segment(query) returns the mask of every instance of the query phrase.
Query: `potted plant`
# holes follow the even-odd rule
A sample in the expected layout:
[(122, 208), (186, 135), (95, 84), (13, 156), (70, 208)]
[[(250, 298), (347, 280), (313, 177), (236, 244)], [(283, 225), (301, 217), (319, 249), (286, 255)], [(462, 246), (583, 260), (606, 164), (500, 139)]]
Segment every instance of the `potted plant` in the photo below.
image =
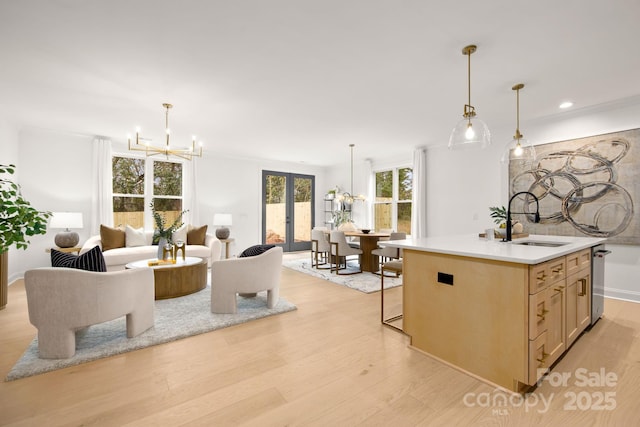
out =
[(11, 175), (15, 173), (15, 165), (0, 165), (0, 192), (2, 200), (0, 207), (0, 310), (6, 306), (8, 289), (8, 250), (13, 244), (19, 249), (26, 249), (30, 243), (28, 237), (46, 233), (47, 219), (51, 216), (50, 212), (35, 210), (28, 201), (23, 198), (18, 184), (3, 176), (7, 174)]
[(497, 224), (500, 228), (506, 228), (507, 213), (506, 209), (503, 205), (499, 207), (489, 207), (490, 215), (496, 225)]
[[(495, 222), (500, 230), (499, 233), (502, 234), (506, 233), (507, 209), (503, 206), (498, 207), (490, 207), (490, 216), (493, 218), (494, 224)], [(518, 223), (520, 222), (512, 219), (511, 221), (513, 228), (513, 233), (522, 233), (523, 229), (523, 225)]]
[(162, 258), (162, 250), (167, 243), (172, 243), (172, 234), (183, 225), (182, 218), (184, 214), (188, 212), (188, 210), (183, 210), (170, 225), (166, 225), (167, 221), (164, 215), (156, 210), (153, 199), (150, 205), (155, 224), (155, 228), (153, 238), (153, 244), (158, 243), (158, 258)]

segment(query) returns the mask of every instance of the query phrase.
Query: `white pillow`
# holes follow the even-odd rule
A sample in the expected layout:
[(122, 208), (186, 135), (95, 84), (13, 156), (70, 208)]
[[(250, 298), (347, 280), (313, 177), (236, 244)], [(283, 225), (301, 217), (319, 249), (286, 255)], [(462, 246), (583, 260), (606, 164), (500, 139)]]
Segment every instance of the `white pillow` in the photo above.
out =
[(172, 234), (172, 239), (174, 243), (178, 240), (181, 240), (186, 243), (187, 241), (187, 235), (188, 229), (187, 224), (184, 224)]
[(126, 224), (125, 231), (125, 246), (127, 247), (146, 246), (147, 244), (144, 229), (143, 227), (136, 229)]

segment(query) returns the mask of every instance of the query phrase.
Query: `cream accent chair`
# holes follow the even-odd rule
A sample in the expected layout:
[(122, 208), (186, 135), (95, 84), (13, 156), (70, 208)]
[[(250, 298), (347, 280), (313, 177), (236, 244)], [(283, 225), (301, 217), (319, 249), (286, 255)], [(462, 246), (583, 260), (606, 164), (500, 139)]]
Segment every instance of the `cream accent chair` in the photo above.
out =
[(326, 265), (328, 261), (330, 249), (330, 245), (326, 235), (327, 231), (315, 228), (311, 232), (311, 267), (315, 267), (319, 269), (326, 269), (330, 267), (318, 267), (321, 265)]
[[(339, 276), (342, 263), (342, 259), (344, 259), (344, 269), (347, 269), (347, 256), (351, 256), (358, 255), (359, 264), (361, 264), (360, 259), (363, 253), (362, 249), (353, 248), (347, 243), (344, 231), (337, 231), (335, 230), (330, 233), (331, 256), (336, 258), (332, 261), (334, 261), (336, 273)], [(356, 272), (347, 274), (362, 273), (361, 267), (360, 270)]]
[(232, 258), (213, 262), (211, 270), (211, 312), (221, 314), (235, 314), (237, 310), (236, 294), (252, 294), (267, 290), (267, 308), (273, 308), (279, 300), (279, 288), (282, 270), (283, 248), (276, 246), (257, 256)]
[(77, 269), (45, 267), (26, 271), (24, 277), (28, 306), (29, 320), (38, 330), (38, 341), (39, 357), (45, 359), (60, 359), (74, 356), (76, 349), (75, 332), (91, 325), (106, 322), (126, 315), (127, 337), (131, 338), (144, 332), (154, 325), (154, 302), (155, 292), (153, 271), (149, 269), (135, 269), (113, 272), (91, 272)]

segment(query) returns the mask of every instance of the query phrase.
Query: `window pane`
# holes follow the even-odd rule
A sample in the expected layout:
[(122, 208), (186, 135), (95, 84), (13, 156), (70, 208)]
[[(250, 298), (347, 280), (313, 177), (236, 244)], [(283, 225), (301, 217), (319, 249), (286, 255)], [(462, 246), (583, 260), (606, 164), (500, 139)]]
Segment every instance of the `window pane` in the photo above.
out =
[(144, 226), (144, 197), (127, 197), (118, 196), (113, 197), (114, 223), (117, 226), (122, 226), (129, 225), (135, 228), (139, 228)]
[[(163, 215), (165, 219), (165, 224), (167, 227), (174, 223), (182, 211), (182, 199), (162, 198), (153, 198), (155, 210)], [(156, 226), (154, 222), (153, 227), (155, 230)]]
[(311, 202), (311, 187), (312, 179), (306, 178), (294, 177), (294, 217), (295, 219), (294, 242), (301, 242), (310, 241), (312, 219)]
[(376, 172), (376, 195), (375, 202), (382, 202), (391, 201), (393, 196), (393, 175), (392, 171), (386, 171), (382, 172)]
[(281, 175), (267, 175), (266, 178), (265, 198), (266, 202), (266, 212), (265, 216), (266, 224), (266, 244), (273, 244), (284, 243), (286, 239), (286, 177)]
[(397, 208), (397, 231), (401, 232), (405, 232), (407, 234), (411, 234), (411, 219), (412, 203), (405, 202), (403, 203), (398, 203)]
[(154, 195), (181, 196), (182, 194), (182, 164), (178, 163), (158, 161), (154, 161), (153, 167), (154, 169)]
[(144, 195), (145, 159), (139, 159), (113, 156), (112, 161), (113, 184), (112, 189), (114, 194), (127, 194), (131, 195), (135, 194)]
[(388, 229), (393, 228), (392, 221), (392, 203), (379, 203), (374, 205), (375, 230)]
[(399, 200), (412, 200), (412, 185), (413, 181), (412, 168), (400, 168), (398, 171), (399, 188), (398, 197)]

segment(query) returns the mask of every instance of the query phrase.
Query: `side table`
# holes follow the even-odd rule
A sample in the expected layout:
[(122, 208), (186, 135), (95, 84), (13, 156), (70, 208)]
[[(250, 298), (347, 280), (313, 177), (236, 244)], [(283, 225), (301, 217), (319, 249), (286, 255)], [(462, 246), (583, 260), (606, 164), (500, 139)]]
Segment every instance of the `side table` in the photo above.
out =
[(233, 238), (229, 238), (225, 239), (220, 239), (221, 242), (225, 244), (225, 259), (228, 259), (229, 257), (229, 251), (230, 243), (234, 242), (235, 239)]
[(47, 253), (51, 253), (51, 249), (54, 249), (60, 252), (67, 253), (73, 253), (75, 252), (78, 256), (82, 248), (80, 247), (73, 247), (65, 248), (53, 247), (55, 248), (48, 248), (44, 251)]

